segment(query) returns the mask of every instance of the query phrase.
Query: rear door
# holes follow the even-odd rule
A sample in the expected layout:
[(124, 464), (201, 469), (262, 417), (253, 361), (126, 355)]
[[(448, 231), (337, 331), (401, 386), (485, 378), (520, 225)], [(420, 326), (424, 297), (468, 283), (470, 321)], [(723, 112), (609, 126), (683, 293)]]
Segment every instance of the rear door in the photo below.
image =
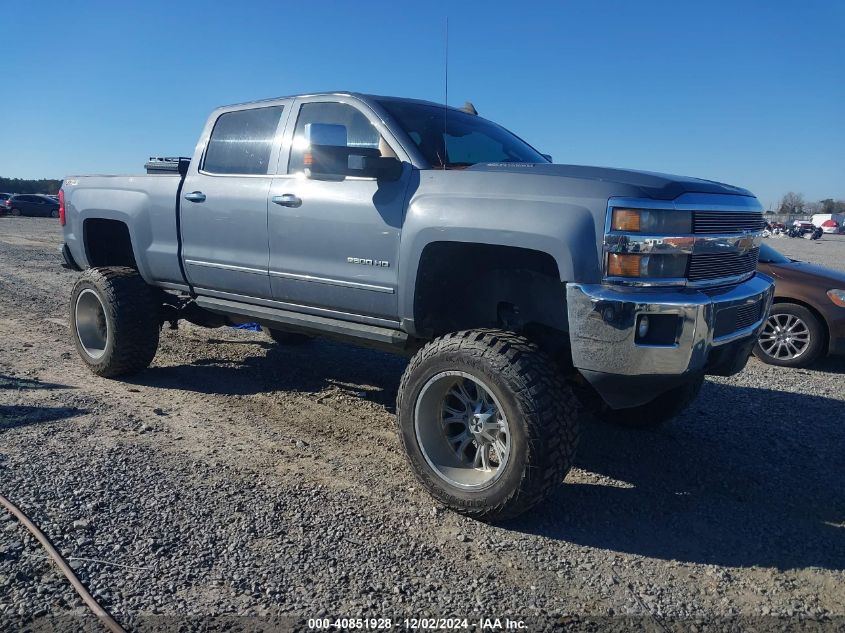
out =
[(268, 271), (269, 253), (267, 228), (268, 196), (278, 157), (280, 137), (289, 108), (289, 100), (279, 100), (237, 109), (223, 109), (207, 126), (199, 154), (194, 156), (182, 189), (181, 212), (181, 228), (185, 271), (189, 281), (200, 294), (221, 294), (268, 299), (272, 296)]

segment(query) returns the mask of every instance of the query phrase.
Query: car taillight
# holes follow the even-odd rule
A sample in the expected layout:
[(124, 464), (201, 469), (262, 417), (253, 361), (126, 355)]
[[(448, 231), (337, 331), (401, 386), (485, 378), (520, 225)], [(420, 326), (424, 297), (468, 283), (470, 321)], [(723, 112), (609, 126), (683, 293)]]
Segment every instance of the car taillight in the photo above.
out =
[(59, 203), (59, 215), (60, 225), (64, 226), (66, 221), (65, 214), (65, 204), (64, 193), (61, 188), (58, 193)]

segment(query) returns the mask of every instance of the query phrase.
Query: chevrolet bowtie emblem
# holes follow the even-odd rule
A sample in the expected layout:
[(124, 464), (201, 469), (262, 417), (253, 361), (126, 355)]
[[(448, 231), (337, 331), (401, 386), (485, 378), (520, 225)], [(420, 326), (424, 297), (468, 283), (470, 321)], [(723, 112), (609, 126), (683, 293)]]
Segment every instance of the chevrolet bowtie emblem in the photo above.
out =
[(746, 235), (740, 239), (736, 243), (737, 249), (744, 253), (745, 253), (754, 247), (754, 237), (751, 235)]

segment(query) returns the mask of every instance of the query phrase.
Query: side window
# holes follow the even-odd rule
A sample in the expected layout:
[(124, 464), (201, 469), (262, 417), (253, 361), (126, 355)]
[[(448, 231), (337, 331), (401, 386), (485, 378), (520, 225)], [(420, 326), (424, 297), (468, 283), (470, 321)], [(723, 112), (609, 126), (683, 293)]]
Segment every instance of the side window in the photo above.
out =
[(312, 145), (328, 145), (367, 150), (375, 156), (396, 156), (366, 116), (352, 106), (336, 102), (304, 103), (300, 108), (293, 139), (288, 167), (288, 174), (302, 172), (311, 157), (309, 150)]
[(203, 170), (219, 174), (267, 174), (272, 148), (283, 106), (271, 106), (224, 113), (216, 121), (207, 147), (203, 164)]

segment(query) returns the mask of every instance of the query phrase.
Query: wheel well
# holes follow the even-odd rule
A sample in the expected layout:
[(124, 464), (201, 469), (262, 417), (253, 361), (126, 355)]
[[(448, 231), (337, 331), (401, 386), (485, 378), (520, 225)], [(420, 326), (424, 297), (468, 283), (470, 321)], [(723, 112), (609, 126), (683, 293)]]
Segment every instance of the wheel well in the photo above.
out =
[(787, 303), (801, 306), (809, 310), (818, 320), (822, 328), (824, 336), (824, 349), (826, 350), (829, 343), (829, 327), (825, 318), (815, 307), (803, 301), (790, 297), (782, 297), (774, 296), (772, 303), (773, 306), (779, 303)]
[(496, 327), (543, 337), (556, 336), (568, 342), (565, 287), (560, 278), (556, 262), (549, 254), (535, 250), (505, 246), (451, 242), (438, 242), (427, 245), (421, 256), (415, 288), (414, 305), (415, 325), (420, 332), (432, 336), (477, 327)]
[(89, 219), (84, 222), (83, 231), (86, 254), (89, 265), (93, 267), (112, 266), (127, 266), (137, 269), (129, 231), (127, 225), (121, 221), (105, 219)]

